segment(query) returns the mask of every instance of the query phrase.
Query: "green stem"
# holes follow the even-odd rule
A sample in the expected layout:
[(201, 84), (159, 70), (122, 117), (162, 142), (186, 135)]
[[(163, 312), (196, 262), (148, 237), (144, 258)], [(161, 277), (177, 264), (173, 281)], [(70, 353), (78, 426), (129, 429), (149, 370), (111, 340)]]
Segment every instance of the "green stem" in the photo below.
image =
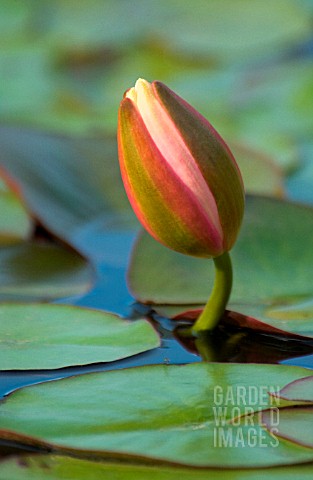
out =
[(213, 362), (217, 360), (216, 350), (216, 346), (214, 343), (214, 336), (210, 334), (208, 334), (204, 332), (200, 332), (195, 340), (195, 345), (197, 349), (198, 352), (204, 361), (209, 362)]
[(219, 257), (214, 258), (215, 270), (215, 279), (212, 293), (203, 311), (192, 328), (193, 335), (198, 336), (202, 333), (211, 331), (215, 328), (224, 312), (231, 292), (232, 284), (232, 266), (230, 257), (227, 251)]

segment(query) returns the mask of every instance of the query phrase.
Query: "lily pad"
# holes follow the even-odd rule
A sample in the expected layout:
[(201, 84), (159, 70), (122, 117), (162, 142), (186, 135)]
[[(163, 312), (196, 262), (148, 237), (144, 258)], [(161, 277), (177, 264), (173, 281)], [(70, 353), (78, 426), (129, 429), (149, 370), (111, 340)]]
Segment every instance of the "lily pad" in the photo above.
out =
[(278, 393), (274, 394), (279, 397), (280, 401), (288, 405), (300, 404), (307, 405), (313, 404), (313, 377), (310, 377), (298, 380), (297, 380), (287, 385)]
[(283, 408), (277, 416), (277, 411), (273, 416), (273, 411), (269, 410), (262, 413), (262, 421), (263, 423), (269, 431), (275, 429), (275, 434), (277, 437), (286, 439), (302, 446), (313, 448), (313, 431), (312, 427), (313, 415), (313, 407), (309, 408), (304, 408), (298, 407), (297, 409), (289, 408)]
[(76, 365), (83, 365), (101, 362), (109, 362), (130, 356), (159, 346), (159, 338), (151, 325), (145, 320), (129, 322), (109, 313), (67, 305), (43, 304), (0, 304), (0, 364), (2, 370), (53, 369)]
[[(111, 458), (162, 461), (193, 466), (209, 467), (268, 467), (313, 461), (313, 449), (296, 445), (291, 441), (273, 441), (273, 436), (264, 429), (256, 418), (255, 423), (245, 422), (242, 416), (267, 409), (273, 405), (273, 399), (267, 392), (277, 391), (287, 383), (311, 375), (307, 369), (279, 365), (218, 364), (199, 363), (185, 366), (160, 366), (142, 367), (84, 375), (24, 388), (11, 394), (0, 405), (0, 439), (46, 448), (52, 448), (63, 453), (75, 451), (75, 456), (92, 454), (104, 458)], [(220, 443), (216, 437), (218, 428), (225, 428), (228, 440)]]
[(134, 225), (135, 219), (128, 202), (122, 184), (117, 157), (117, 148), (115, 138), (107, 137), (83, 139), (51, 135), (36, 131), (11, 127), (1, 127), (0, 132), (0, 139), (1, 147), (0, 164), (4, 167), (20, 186), (27, 206), (37, 219), (51, 232), (70, 243), (74, 243), (75, 232), (85, 223), (100, 218), (105, 226), (113, 222), (121, 228), (127, 228)]
[(251, 328), (254, 330), (277, 334), (291, 334), (300, 337), (308, 337), (313, 338), (313, 300), (311, 299), (303, 302), (295, 300), (291, 297), (288, 302), (288, 298), (282, 300), (280, 299), (272, 306), (261, 304), (251, 305), (241, 304), (229, 305), (236, 311), (230, 311), (226, 316), (226, 322), (245, 328)]
[[(234, 271), (234, 284), (228, 308), (242, 315), (229, 317), (230, 321), (239, 325), (263, 330), (282, 331), (309, 337), (313, 336), (313, 314), (312, 310), (313, 288), (312, 276), (313, 254), (311, 243), (313, 232), (313, 208), (269, 198), (250, 196), (247, 200), (244, 222), (238, 241), (232, 252)], [(160, 245), (144, 232), (135, 246), (128, 275), (130, 288), (135, 298), (144, 303), (179, 306), (180, 312), (189, 309), (192, 304), (196, 306), (206, 303), (213, 285), (214, 274), (212, 262), (181, 255)], [(166, 313), (163, 306), (162, 313)], [(178, 314), (177, 307), (174, 314)]]
[[(290, 440), (303, 446), (307, 446), (313, 449), (313, 431), (312, 427), (313, 413), (313, 376), (293, 381), (278, 392), (274, 392), (272, 395), (282, 406), (287, 407), (282, 409), (278, 412), (274, 412), (270, 409), (262, 412), (262, 421), (268, 430), (275, 429), (275, 433), (278, 437)], [(298, 408), (291, 408), (296, 405)]]
[(94, 273), (92, 268), (83, 257), (74, 251), (66, 249), (58, 245), (43, 241), (36, 240), (25, 242), (15, 245), (8, 246), (0, 248), (0, 299), (20, 300), (25, 299), (31, 300), (38, 299), (49, 300), (62, 297), (81, 294), (89, 290), (93, 281)]
[(49, 478), (49, 480), (58, 480), (62, 479), (71, 480), (95, 480), (101, 478), (111, 478), (115, 480), (144, 480), (148, 478), (152, 480), (193, 480), (205, 480), (212, 478), (219, 480), (264, 480), (292, 480), (296, 478), (300, 480), (311, 480), (313, 473), (313, 464), (282, 467), (268, 468), (261, 470), (231, 469), (209, 469), (201, 470), (178, 467), (172, 468), (168, 466), (156, 465), (151, 466), (137, 465), (127, 465), (120, 463), (104, 463), (58, 455), (35, 455), (8, 459), (0, 463), (0, 478), (4, 480), (42, 480), (42, 478)]
[(18, 243), (30, 236), (32, 226), (30, 218), (25, 208), (20, 201), (15, 193), (7, 188), (6, 184), (2, 180), (0, 171), (0, 246)]

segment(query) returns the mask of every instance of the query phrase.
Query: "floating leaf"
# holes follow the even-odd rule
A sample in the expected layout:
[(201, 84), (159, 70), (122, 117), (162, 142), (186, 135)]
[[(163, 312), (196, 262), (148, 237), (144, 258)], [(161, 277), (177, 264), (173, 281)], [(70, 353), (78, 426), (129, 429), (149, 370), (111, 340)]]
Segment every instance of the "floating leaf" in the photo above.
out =
[(269, 431), (275, 430), (275, 435), (279, 437), (300, 445), (303, 446), (313, 448), (313, 431), (312, 427), (313, 413), (313, 408), (302, 408), (298, 407), (297, 409), (289, 408), (280, 409), (279, 414), (275, 413), (275, 414), (270, 410), (263, 412), (261, 416), (263, 423)]
[[(283, 440), (278, 442), (255, 420), (256, 424), (237, 422), (236, 417), (261, 410), (267, 410), (272, 404), (273, 399), (267, 392), (275, 391), (294, 380), (311, 375), (307, 369), (278, 365), (220, 364), (198, 363), (185, 366), (162, 366), (142, 367), (84, 375), (24, 388), (11, 394), (0, 405), (0, 438), (40, 447), (51, 448), (51, 444), (56, 444), (53, 448), (63, 452), (77, 450), (75, 454), (86, 455), (91, 451), (103, 458), (146, 458), (194, 466), (227, 467), (260, 467), (307, 462), (313, 460), (313, 450)], [(228, 438), (225, 444), (216, 437), (218, 428), (224, 428)]]
[(30, 241), (15, 245), (8, 246), (0, 248), (0, 299), (28, 299), (32, 300), (37, 299), (42, 299), (46, 300), (80, 294), (85, 292), (90, 289), (93, 279), (94, 273), (92, 268), (81, 255), (72, 250), (69, 250), (55, 244), (36, 240), (38, 241)]
[(116, 463), (104, 463), (65, 456), (51, 455), (35, 455), (7, 459), (0, 464), (0, 478), (7, 480), (41, 480), (45, 478), (56, 480), (64, 479), (69, 480), (94, 480), (100, 478), (111, 478), (115, 480), (147, 480), (178, 480), (206, 480), (211, 477), (217, 480), (261, 480), (279, 480), (310, 479), (313, 474), (313, 464), (270, 468), (260, 470), (230, 469), (208, 469), (202, 470), (188, 468), (163, 466), (159, 464), (151, 466)]
[(46, 228), (69, 242), (74, 242), (75, 231), (85, 223), (101, 217), (103, 224), (115, 223), (123, 227), (135, 224), (121, 181), (117, 157), (116, 140), (109, 137), (82, 139), (66, 137), (60, 137), (25, 129), (2, 127), (0, 131), (0, 139), (1, 147), (0, 162), (19, 184), (28, 207)]
[(236, 311), (229, 312), (226, 318), (228, 322), (237, 326), (250, 328), (270, 333), (284, 334), (291, 334), (313, 338), (313, 299), (303, 302), (298, 302), (291, 297), (288, 303), (288, 298), (284, 299), (278, 299), (277, 303), (272, 306), (268, 306), (264, 304), (249, 305), (237, 303), (229, 306)]
[[(274, 414), (270, 410), (262, 412), (262, 421), (268, 430), (274, 429), (277, 436), (296, 443), (313, 448), (313, 431), (312, 427), (313, 413), (313, 376), (292, 381), (278, 392), (274, 392), (273, 396), (282, 406), (289, 405), (289, 408), (284, 408)], [(290, 404), (292, 406), (296, 405), (298, 408), (290, 408)]]
[[(313, 252), (311, 245), (313, 230), (313, 209), (295, 204), (263, 197), (249, 197), (242, 229), (237, 243), (232, 252), (234, 271), (234, 285), (228, 308), (242, 315), (236, 317), (232, 316), (229, 320), (243, 326), (274, 331), (278, 330), (306, 336), (313, 336), (312, 299), (313, 295), (312, 278)], [(205, 261), (177, 254), (155, 242), (148, 234), (143, 234), (137, 243), (133, 255), (128, 277), (131, 290), (134, 296), (143, 303), (180, 305), (180, 312), (206, 302), (213, 283), (214, 274), (212, 262)]]
[(144, 320), (129, 322), (109, 313), (67, 305), (44, 304), (0, 304), (0, 365), (2, 370), (53, 369), (76, 365), (83, 365), (101, 362), (108, 362), (127, 357), (159, 346), (159, 337), (149, 323)]
[(280, 392), (275, 394), (280, 400), (280, 402), (284, 401), (283, 402), (288, 405), (293, 404), (304, 404), (308, 405), (313, 403), (313, 377), (310, 377), (298, 380), (297, 380), (285, 386)]

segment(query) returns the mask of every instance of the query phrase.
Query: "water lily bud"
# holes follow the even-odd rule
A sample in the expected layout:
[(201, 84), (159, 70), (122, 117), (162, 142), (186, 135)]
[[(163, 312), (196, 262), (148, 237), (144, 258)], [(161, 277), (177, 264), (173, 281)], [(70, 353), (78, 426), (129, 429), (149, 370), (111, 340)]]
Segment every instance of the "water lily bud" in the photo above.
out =
[(126, 92), (120, 105), (118, 127), (118, 141), (120, 165), (124, 185), (131, 204), (140, 222), (154, 238), (168, 247), (181, 253), (202, 257), (217, 257), (230, 250), (235, 242), (242, 220), (244, 209), (244, 190), (241, 175), (231, 151), (209, 122), (186, 102), (162, 83), (156, 81), (151, 84), (140, 78), (134, 87)]

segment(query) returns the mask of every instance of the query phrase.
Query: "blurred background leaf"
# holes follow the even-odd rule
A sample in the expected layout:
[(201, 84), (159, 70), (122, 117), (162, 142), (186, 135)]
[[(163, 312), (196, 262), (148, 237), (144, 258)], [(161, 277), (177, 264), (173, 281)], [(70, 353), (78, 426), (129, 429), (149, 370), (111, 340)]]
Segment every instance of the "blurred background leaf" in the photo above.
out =
[(0, 121), (21, 125), (34, 126), (69, 134), (114, 133), (116, 128), (116, 113), (122, 93), (140, 76), (149, 80), (158, 79), (168, 84), (203, 113), (228, 140), (239, 140), (272, 156), (280, 163), (288, 166), (299, 158), (298, 144), (312, 132), (313, 107), (312, 56), (312, 2), (305, 0), (213, 0), (207, 1), (155, 0), (46, 0), (39, 2), (31, 0), (1, 0), (0, 35), (2, 46), (0, 57), (1, 86), (0, 91)]
[(135, 219), (126, 197), (120, 176), (115, 137), (79, 138), (63, 135), (53, 135), (31, 129), (0, 126), (0, 142), (1, 146), (0, 161), (5, 170), (18, 185), (24, 200), (38, 222), (51, 232), (69, 243), (73, 243), (73, 235), (83, 225), (101, 217), (101, 223), (108, 227), (113, 224), (123, 227), (135, 224)]

